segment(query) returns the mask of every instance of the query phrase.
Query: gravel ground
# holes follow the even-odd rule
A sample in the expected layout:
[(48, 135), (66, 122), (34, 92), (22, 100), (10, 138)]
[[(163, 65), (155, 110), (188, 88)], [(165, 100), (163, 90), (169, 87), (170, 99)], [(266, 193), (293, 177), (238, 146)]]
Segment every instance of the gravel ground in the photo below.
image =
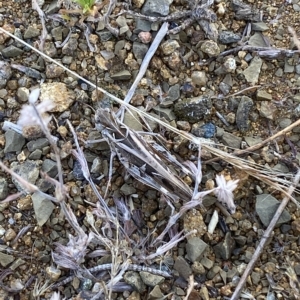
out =
[[(193, 1), (173, 0), (133, 0), (129, 10), (148, 16), (169, 16), (171, 32), (162, 41), (153, 58), (130, 103), (137, 108), (179, 129), (218, 144), (220, 149), (231, 154), (235, 149), (245, 149), (258, 144), (297, 121), (300, 115), (300, 59), (288, 26), (299, 32), (300, 4), (296, 1), (217, 1), (209, 7), (191, 7)], [(84, 179), (81, 166), (71, 153), (74, 140), (67, 124), (68, 119), (75, 129), (93, 178), (102, 197), (106, 193), (111, 156), (110, 146), (104, 141), (86, 145), (82, 141), (102, 139), (101, 135), (95, 128), (95, 110), (100, 107), (117, 111), (118, 104), (55, 64), (48, 61), (22, 44), (0, 32), (0, 159), (18, 174), (50, 195), (54, 192), (53, 186), (40, 175), (41, 170), (53, 179), (57, 176), (58, 168), (52, 147), (38, 128), (25, 128), (21, 134), (3, 124), (5, 120), (16, 124), (23, 104), (27, 104), (31, 90), (39, 86), (41, 93), (40, 100), (53, 99), (50, 127), (51, 134), (56, 137), (63, 169), (63, 178), (69, 194), (68, 202), (84, 232), (88, 233), (91, 228), (88, 218), (98, 199), (93, 193), (90, 184)], [(201, 190), (211, 189), (217, 174), (223, 174), (227, 180), (240, 180), (234, 194), (236, 210), (232, 215), (218, 202), (213, 194), (206, 196), (203, 207), (197, 206), (184, 214), (172, 229), (172, 233), (196, 231), (155, 261), (138, 261), (138, 265), (159, 269), (169, 273), (170, 277), (135, 268), (124, 273), (124, 289), (109, 296), (114, 299), (229, 299), (282, 199), (284, 193), (238, 169), (203, 149)], [(32, 9), (31, 1), (0, 1), (0, 26), (35, 47), (40, 48), (50, 57), (119, 98), (124, 99), (162, 22), (144, 19), (129, 13), (120, 14), (125, 8), (119, 3), (113, 8), (108, 24), (101, 17), (107, 12), (109, 1), (100, 2), (97, 14), (68, 13), (74, 3), (63, 1), (60, 8), (53, 2), (38, 1), (39, 5), (46, 15), (46, 40), (41, 44), (43, 29), (38, 12)], [(66, 220), (59, 205), (35, 193), (31, 195), (24, 195), (9, 203), (0, 203), (0, 294), (0, 299), (50, 299), (52, 291), (36, 292), (45, 284), (56, 283), (74, 273), (68, 269), (54, 265), (51, 253), (58, 243), (66, 245), (74, 230)], [(279, 220), (271, 238), (247, 280), (242, 299), (300, 299), (299, 286), (300, 266), (299, 239), (300, 227), (298, 206), (290, 201)], [(130, 206), (135, 229), (131, 237), (140, 247), (141, 239), (155, 229), (151, 239), (141, 247), (152, 254), (151, 242), (163, 231), (171, 212), (162, 194), (129, 176), (121, 163), (116, 158), (112, 164), (112, 180), (106, 198), (110, 207), (114, 205), (113, 197), (124, 198)], [(271, 182), (276, 177), (291, 183), (299, 164), (300, 126), (295, 126), (292, 130), (258, 149), (240, 156), (250, 163), (256, 163), (262, 169), (272, 171)], [(67, 299), (91, 299), (109, 278), (108, 273), (103, 271), (94, 276), (78, 276), (56, 288)], [(161, 134), (167, 142), (168, 149), (178, 161), (197, 161), (197, 153), (186, 139), (154, 122), (148, 122), (153, 132)], [(19, 183), (0, 170), (0, 200), (23, 190)], [(80, 264), (87, 268), (112, 262), (112, 256), (107, 252), (93, 257), (84, 256)], [(145, 130), (137, 115), (126, 112), (124, 123), (135, 132)], [(188, 18), (192, 18), (191, 24), (174, 33)], [(188, 175), (181, 179), (192, 188), (193, 180)], [(218, 226), (210, 232), (209, 225), (216, 217)], [(87, 249), (88, 254), (97, 249), (98, 244), (92, 243)], [(174, 204), (176, 211), (183, 203), (179, 202)], [(140, 248), (130, 249), (136, 256)], [(101, 229), (102, 220), (98, 219), (97, 228)]]

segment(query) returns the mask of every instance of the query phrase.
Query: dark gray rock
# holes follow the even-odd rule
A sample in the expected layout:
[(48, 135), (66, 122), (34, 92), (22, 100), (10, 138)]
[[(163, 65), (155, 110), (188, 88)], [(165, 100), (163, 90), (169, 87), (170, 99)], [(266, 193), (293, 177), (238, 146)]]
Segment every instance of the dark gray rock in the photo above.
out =
[(240, 35), (235, 33), (231, 31), (222, 31), (219, 35), (219, 40), (222, 44), (226, 44), (235, 43), (239, 41), (240, 41), (241, 37)]
[(183, 277), (184, 279), (188, 280), (189, 276), (192, 274), (192, 270), (190, 266), (183, 257), (179, 256), (178, 256), (175, 262), (174, 267), (175, 270), (178, 271), (179, 275)]
[(5, 48), (1, 50), (1, 52), (3, 56), (3, 57), (8, 58), (13, 58), (19, 56), (23, 53), (23, 50), (20, 49), (12, 45), (10, 46)]
[(198, 237), (194, 237), (189, 239), (186, 245), (186, 248), (187, 256), (191, 262), (200, 261), (208, 247), (209, 246)]
[(7, 130), (5, 133), (5, 144), (4, 153), (15, 152), (20, 152), (22, 149), (25, 143), (25, 138), (20, 134), (12, 130)]
[(34, 210), (36, 219), (39, 226), (41, 226), (45, 224), (49, 218), (53, 211), (55, 207), (51, 201), (47, 199), (42, 195), (40, 193), (36, 192), (31, 195)]
[(140, 276), (137, 272), (129, 271), (125, 273), (124, 277), (124, 281), (129, 284), (129, 285), (133, 287), (133, 289), (140, 293), (144, 293), (146, 289), (146, 287), (142, 280)]
[(4, 61), (0, 61), (0, 79), (3, 80), (7, 81), (11, 77), (12, 73), (11, 67), (9, 63)]
[(75, 160), (73, 166), (73, 175), (75, 179), (79, 180), (83, 180), (85, 179), (81, 165), (78, 161), (79, 160)]
[(171, 101), (175, 101), (179, 99), (180, 95), (180, 85), (178, 84), (176, 84), (172, 86), (169, 89), (168, 94), (165, 100), (166, 101), (170, 100)]
[(27, 143), (27, 145), (26, 145), (29, 151), (32, 152), (37, 149), (42, 149), (47, 146), (49, 145), (49, 143), (48, 139), (44, 138), (40, 138), (36, 140), (33, 140)]
[(152, 16), (167, 16), (169, 13), (169, 7), (171, 3), (171, 1), (167, 0), (146, 0), (141, 10), (142, 14)]
[(235, 13), (235, 18), (239, 20), (253, 21), (258, 22), (260, 21), (260, 11), (257, 9), (248, 4), (245, 3), (239, 0), (232, 0), (232, 7)]
[(236, 114), (236, 123), (239, 130), (243, 132), (244, 131), (248, 130), (249, 124), (249, 114), (253, 106), (253, 102), (252, 99), (246, 96), (243, 96), (238, 106), (238, 108)]
[(203, 118), (211, 113), (212, 104), (210, 99), (206, 96), (200, 96), (193, 98), (185, 99), (182, 101), (176, 103), (174, 107), (174, 112), (177, 118), (182, 121), (187, 121), (193, 123), (195, 123), (203, 119)]
[(42, 168), (43, 172), (44, 172), (48, 175), (53, 178), (58, 174), (57, 163), (54, 161), (50, 159), (46, 159), (43, 161)]
[(231, 257), (233, 249), (234, 249), (236, 244), (234, 239), (232, 237), (230, 232), (227, 232), (223, 241), (222, 241), (215, 246), (213, 248), (214, 254), (215, 252), (216, 257), (222, 258), (223, 260), (227, 260)]
[(8, 194), (8, 184), (6, 179), (4, 178), (0, 178), (0, 200), (2, 200), (6, 198)]
[[(40, 166), (39, 162), (35, 161), (27, 160), (25, 162), (21, 164), (17, 162), (13, 162), (10, 167), (11, 167), (11, 170), (18, 174), (22, 178), (30, 183), (35, 184), (39, 176), (39, 172)], [(12, 178), (12, 180), (15, 185), (19, 191), (23, 192), (25, 190), (24, 189), (19, 183), (16, 179)]]
[(165, 278), (163, 276), (155, 275), (151, 273), (147, 272), (140, 272), (140, 275), (142, 280), (146, 286), (154, 287), (155, 286), (160, 284), (164, 282)]
[(135, 58), (138, 59), (143, 59), (147, 52), (149, 48), (149, 45), (144, 44), (139, 42), (134, 42), (132, 47), (132, 51), (134, 55)]
[[(256, 196), (256, 204), (255, 209), (262, 223), (267, 227), (272, 219), (277, 209), (280, 204), (280, 202), (270, 194), (261, 194)], [(287, 210), (284, 210), (277, 223), (276, 226), (279, 226), (290, 221), (291, 220), (291, 216), (288, 212)]]
[(141, 32), (150, 32), (151, 28), (151, 22), (146, 20), (140, 19), (142, 18), (138, 18), (134, 20), (136, 20), (135, 26), (135, 30), (134, 28), (133, 33), (138, 34)]
[(238, 137), (230, 133), (226, 132), (224, 132), (222, 136), (222, 140), (224, 144), (233, 148), (238, 149), (239, 149), (242, 141), (242, 138), (240, 137)]
[(101, 41), (101, 42), (105, 42), (110, 40), (113, 36), (111, 32), (107, 30), (103, 30), (101, 31), (97, 31), (96, 33), (99, 37)]

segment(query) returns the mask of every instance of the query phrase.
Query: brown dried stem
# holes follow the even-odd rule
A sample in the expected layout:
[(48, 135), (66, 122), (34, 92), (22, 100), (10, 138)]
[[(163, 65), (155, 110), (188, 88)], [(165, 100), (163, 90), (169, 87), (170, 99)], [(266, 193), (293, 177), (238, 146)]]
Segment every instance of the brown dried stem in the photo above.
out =
[(292, 194), (299, 183), (300, 179), (300, 168), (296, 175), (292, 185), (290, 187), (288, 191), (288, 196), (284, 197), (274, 216), (271, 221), (262, 238), (255, 252), (252, 257), (251, 261), (248, 264), (230, 300), (238, 300), (241, 292), (245, 284), (247, 279), (255, 264), (262, 252), (268, 240), (271, 236), (272, 231), (273, 231), (276, 224), (284, 210), (290, 199)]
[[(252, 152), (259, 149), (265, 145), (266, 144), (272, 141), (278, 137), (282, 135), (284, 135), (290, 131), (295, 127), (299, 125), (300, 125), (300, 120), (298, 120), (296, 121), (287, 127), (268, 138), (261, 142), (252, 146), (242, 150), (236, 150), (231, 154), (238, 156), (243, 154)], [(216, 157), (216, 158), (211, 159), (204, 162), (205, 164), (213, 162), (220, 159), (220, 157)]]

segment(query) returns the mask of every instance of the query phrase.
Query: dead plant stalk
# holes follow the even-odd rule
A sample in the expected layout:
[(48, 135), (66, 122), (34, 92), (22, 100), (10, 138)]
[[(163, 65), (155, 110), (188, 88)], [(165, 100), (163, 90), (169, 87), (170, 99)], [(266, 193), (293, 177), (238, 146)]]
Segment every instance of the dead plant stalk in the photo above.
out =
[(288, 191), (288, 196), (284, 197), (274, 216), (271, 221), (262, 238), (252, 257), (251, 261), (248, 264), (230, 300), (238, 300), (241, 292), (245, 284), (248, 277), (254, 266), (256, 262), (260, 256), (268, 240), (271, 236), (271, 234), (274, 229), (276, 224), (284, 210), (290, 199), (292, 194), (299, 183), (300, 179), (300, 168), (296, 175), (292, 185), (290, 187)]

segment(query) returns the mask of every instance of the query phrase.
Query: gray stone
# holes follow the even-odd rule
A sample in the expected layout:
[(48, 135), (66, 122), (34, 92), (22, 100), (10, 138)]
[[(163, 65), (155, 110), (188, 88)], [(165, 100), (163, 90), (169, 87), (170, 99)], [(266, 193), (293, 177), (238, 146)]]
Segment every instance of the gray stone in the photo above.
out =
[(278, 120), (278, 125), (281, 126), (279, 127), (283, 129), (289, 126), (289, 124), (290, 126), (292, 122), (291, 119), (287, 118), (283, 118)]
[(1, 69), (0, 75), (0, 79), (3, 80), (8, 81), (6, 80), (10, 79), (11, 75), (12, 75), (12, 71), (11, 67), (9, 63), (4, 61), (0, 61), (0, 71)]
[(245, 136), (244, 139), (248, 145), (249, 147), (250, 145), (250, 147), (255, 145), (263, 141), (262, 140), (262, 139), (258, 137), (255, 137)]
[[(275, 213), (281, 202), (280, 202), (270, 194), (261, 194), (256, 196), (256, 204), (255, 209), (262, 223), (267, 227), (270, 223)], [(279, 226), (290, 221), (291, 217), (287, 210), (284, 210), (277, 223), (276, 226)]]
[(261, 276), (259, 272), (252, 271), (251, 273), (251, 277), (253, 284), (257, 285), (258, 284), (259, 284), (261, 280)]
[(10, 46), (5, 48), (1, 50), (1, 52), (3, 56), (3, 57), (8, 58), (12, 58), (22, 55), (23, 52), (24, 51), (12, 45)]
[(230, 86), (227, 84), (223, 82), (221, 82), (219, 86), (220, 91), (224, 94), (222, 95), (226, 95), (229, 94), (230, 90), (231, 90), (231, 86)]
[(103, 30), (101, 31), (96, 31), (96, 33), (99, 37), (101, 41), (102, 42), (106, 42), (110, 40), (110, 38), (111, 40), (113, 36), (111, 32), (107, 30)]
[(232, 237), (230, 232), (227, 232), (223, 241), (222, 241), (215, 246), (213, 248), (214, 254), (215, 252), (216, 257), (221, 258), (224, 260), (227, 260), (231, 258), (232, 252), (235, 247), (236, 244), (234, 239)]
[(257, 32), (255, 33), (254, 34), (254, 35), (250, 37), (248, 44), (251, 46), (260, 47), (265, 47), (269, 46), (267, 45), (263, 36), (262, 33), (258, 32)]
[(180, 85), (178, 84), (174, 84), (176, 85), (171, 86), (168, 91), (168, 94), (165, 100), (166, 101), (173, 101), (171, 102), (178, 100), (180, 97)]
[(262, 101), (261, 104), (259, 112), (261, 116), (266, 118), (269, 119), (273, 120), (274, 115), (277, 110), (276, 106), (271, 102), (269, 101)]
[(19, 89), (18, 87), (17, 93), (17, 97), (20, 102), (27, 102), (28, 100), (29, 93), (29, 89), (28, 89), (25, 87), (20, 87)]
[(120, 189), (120, 192), (126, 196), (128, 196), (136, 193), (136, 189), (133, 186), (126, 183), (122, 185)]
[(219, 35), (219, 39), (220, 43), (225, 44), (235, 43), (239, 41), (241, 38), (241, 36), (240, 35), (235, 33), (231, 31), (222, 31)]
[(253, 85), (257, 83), (259, 78), (260, 73), (262, 64), (262, 60), (259, 56), (253, 58), (248, 68), (246, 68), (243, 72), (244, 75), (247, 82), (253, 84)]
[(260, 10), (257, 9), (250, 5), (243, 2), (239, 0), (232, 0), (231, 6), (235, 13), (235, 18), (239, 20), (254, 21), (260, 21)]
[(135, 25), (135, 30), (134, 28), (133, 33), (138, 34), (141, 32), (150, 32), (151, 28), (151, 22), (146, 20), (140, 19), (142, 18), (138, 18), (134, 20), (136, 21)]
[(156, 113), (157, 114), (161, 117), (165, 118), (167, 121), (171, 121), (175, 119), (175, 115), (173, 111), (174, 110), (172, 110), (168, 108), (163, 108), (159, 106), (154, 107), (153, 109)]
[(278, 68), (275, 73), (275, 76), (280, 77), (284, 76), (283, 75), (283, 69), (282, 68)]
[(42, 149), (47, 146), (49, 145), (49, 143), (48, 139), (44, 138), (40, 138), (36, 140), (33, 140), (27, 143), (27, 145), (26, 145), (29, 151), (32, 152), (37, 149)]
[(219, 266), (215, 265), (216, 266), (212, 266), (214, 267), (210, 269), (206, 276), (210, 281), (212, 279), (220, 272), (221, 268)]
[(182, 101), (176, 103), (174, 107), (174, 112), (177, 118), (181, 121), (187, 121), (193, 123), (195, 123), (203, 119), (203, 118), (211, 113), (212, 104), (210, 99), (208, 98), (210, 97), (203, 95), (205, 96), (200, 96), (198, 97), (185, 99)]
[(240, 137), (238, 137), (230, 133), (226, 132), (224, 132), (222, 136), (222, 140), (224, 144), (231, 147), (236, 149), (240, 149), (241, 141), (242, 143), (242, 138)]
[(62, 50), (62, 54), (70, 56), (74, 57), (72, 56), (74, 56), (74, 52), (75, 52), (78, 46), (78, 42), (76, 38), (71, 37), (68, 41), (63, 47)]
[(43, 172), (44, 172), (48, 175), (53, 178), (58, 174), (57, 163), (54, 161), (50, 159), (46, 159), (43, 161), (42, 168)]
[(198, 237), (194, 237), (189, 239), (186, 245), (186, 248), (187, 256), (191, 262), (200, 261), (208, 247), (209, 246)]
[(39, 160), (41, 158), (42, 154), (42, 150), (38, 149), (35, 150), (31, 153), (30, 154), (28, 157), (30, 160)]
[(284, 69), (284, 73), (293, 73), (295, 69), (295, 66), (289, 64), (287, 59), (285, 60)]
[(40, 31), (39, 29), (32, 26), (29, 26), (25, 31), (24, 35), (24, 39), (29, 39), (40, 36)]
[(127, 109), (124, 115), (124, 124), (130, 128), (131, 129), (135, 131), (143, 131), (143, 126), (137, 113), (133, 111), (129, 111)]
[(129, 271), (128, 272), (127, 271), (123, 277), (125, 282), (132, 286), (134, 290), (138, 291), (140, 293), (144, 293), (146, 289), (146, 287), (142, 280), (140, 276), (137, 272)]
[(151, 273), (147, 272), (140, 272), (140, 275), (142, 280), (146, 286), (154, 287), (155, 286), (160, 284), (164, 282), (165, 278), (163, 276), (155, 275)]
[(251, 24), (251, 29), (254, 31), (265, 31), (269, 30), (269, 28), (267, 24), (263, 22), (255, 22)]
[(43, 226), (47, 221), (52, 213), (55, 207), (52, 202), (44, 197), (44, 196), (37, 192), (36, 192), (31, 195), (34, 210), (36, 219), (39, 226)]
[(63, 39), (63, 27), (61, 26), (57, 26), (59, 27), (54, 27), (51, 31), (52, 36), (55, 41), (62, 41)]
[(249, 119), (249, 114), (253, 106), (253, 102), (252, 99), (246, 96), (243, 96), (238, 106), (238, 108), (236, 114), (236, 123), (239, 130), (243, 132), (244, 131), (248, 130), (249, 124), (248, 125), (249, 122), (248, 117)]
[(111, 79), (116, 80), (129, 80), (131, 77), (131, 73), (127, 70), (123, 70), (121, 71), (116, 73), (112, 75), (111, 74)]
[(1, 252), (0, 253), (0, 263), (2, 267), (6, 267), (15, 260), (15, 257), (11, 255), (5, 254)]
[[(35, 161), (27, 160), (25, 162), (21, 164), (17, 162), (13, 162), (11, 165), (11, 170), (18, 174), (22, 178), (30, 183), (35, 184), (37, 179), (39, 175), (39, 162)], [(19, 183), (16, 179), (12, 178), (13, 183), (14, 183), (19, 191), (23, 192), (25, 190), (24, 189)]]
[(25, 138), (20, 134), (12, 130), (7, 130), (5, 133), (5, 144), (4, 153), (15, 152), (20, 152), (22, 149), (25, 143)]
[(300, 5), (298, 4), (293, 4), (293, 8), (295, 12), (300, 12)]
[(190, 266), (183, 257), (180, 256), (179, 255), (175, 261), (174, 268), (177, 272), (178, 270), (179, 275), (183, 277), (184, 279), (188, 280), (189, 276), (192, 274), (192, 270)]
[(6, 198), (8, 194), (8, 184), (6, 179), (4, 178), (0, 178), (0, 200), (2, 200)]
[(149, 294), (149, 298), (148, 298), (149, 300), (164, 299), (164, 295), (161, 291), (159, 286), (155, 286)]
[(286, 174), (290, 172), (289, 168), (284, 164), (283, 163), (279, 163), (275, 165), (272, 169), (274, 171), (282, 173), (286, 173)]
[(142, 60), (148, 51), (149, 47), (150, 46), (139, 42), (134, 42), (132, 47), (132, 51), (136, 59), (140, 59)]
[(146, 1), (141, 10), (142, 14), (152, 16), (167, 16), (169, 13), (169, 7), (172, 1), (168, 0), (146, 0)]

